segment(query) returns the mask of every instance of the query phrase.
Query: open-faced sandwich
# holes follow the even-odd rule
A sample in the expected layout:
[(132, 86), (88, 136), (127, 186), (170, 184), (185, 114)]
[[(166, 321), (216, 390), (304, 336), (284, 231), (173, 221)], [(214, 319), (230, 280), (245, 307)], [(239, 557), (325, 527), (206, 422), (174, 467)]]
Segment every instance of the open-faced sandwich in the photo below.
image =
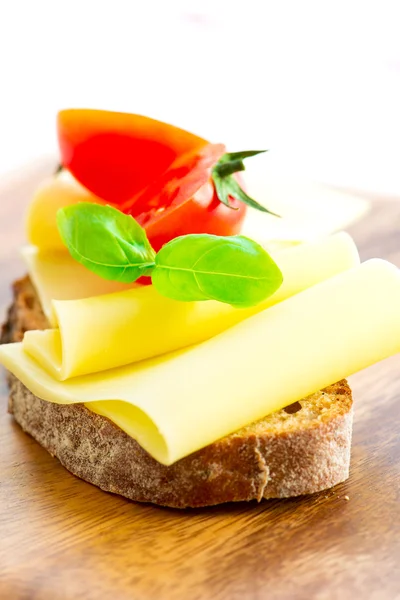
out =
[(360, 265), (356, 247), (348, 234), (340, 233), (308, 243), (268, 251), (268, 240), (256, 241), (239, 234), (247, 210), (270, 211), (243, 190), (244, 161), (258, 152), (226, 153), (224, 145), (212, 143), (173, 126), (141, 116), (93, 110), (65, 110), (57, 116), (61, 169), (38, 190), (27, 211), (28, 246), (22, 250), (30, 274), (14, 284), (14, 299), (3, 327), (0, 361), (9, 372), (10, 394), (9, 409), (18, 423), (72, 473), (104, 489), (135, 500), (182, 508), (264, 498), (281, 498), (322, 491), (348, 478), (352, 427), (352, 397), (345, 377), (400, 350), (400, 275), (396, 266), (377, 258)]

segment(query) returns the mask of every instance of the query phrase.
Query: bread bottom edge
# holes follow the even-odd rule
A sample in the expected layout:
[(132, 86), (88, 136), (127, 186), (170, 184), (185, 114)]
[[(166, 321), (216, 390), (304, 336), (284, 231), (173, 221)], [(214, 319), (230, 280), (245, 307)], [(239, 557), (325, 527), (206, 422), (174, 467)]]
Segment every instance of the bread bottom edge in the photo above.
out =
[(14, 376), (9, 374), (10, 394), (9, 411), (24, 431), (30, 435), (71, 473), (105, 491), (115, 493), (134, 501), (150, 503), (173, 508), (197, 508), (232, 502), (296, 497), (326, 490), (346, 480), (349, 474), (353, 414), (350, 389), (345, 381), (335, 384), (348, 401), (348, 410), (315, 427), (302, 429), (281, 435), (263, 434), (230, 435), (168, 466), (158, 463), (133, 439), (106, 418), (89, 411), (83, 404), (68, 406), (49, 403), (36, 397)]

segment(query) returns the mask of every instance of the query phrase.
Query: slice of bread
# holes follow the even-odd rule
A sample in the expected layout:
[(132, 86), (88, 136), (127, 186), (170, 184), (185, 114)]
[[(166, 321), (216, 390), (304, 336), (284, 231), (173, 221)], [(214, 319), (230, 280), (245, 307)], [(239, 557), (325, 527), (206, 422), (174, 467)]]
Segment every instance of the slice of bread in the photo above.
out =
[[(260, 500), (264, 498), (284, 498), (322, 491), (343, 481), (348, 477), (352, 428), (352, 402), (351, 391), (345, 379), (261, 420), (257, 421), (169, 466), (161, 465), (140, 447), (138, 443), (106, 418), (91, 412), (82, 404), (68, 406), (49, 403), (33, 395), (17, 378), (9, 375), (10, 389), (9, 411), (24, 430), (35, 438), (51, 455), (56, 456), (70, 472), (104, 490), (120, 494), (133, 500), (179, 508), (207, 506), (230, 501)], [(14, 300), (3, 328), (1, 343), (21, 340), (26, 330), (46, 328), (48, 324), (28, 277), (14, 283)]]

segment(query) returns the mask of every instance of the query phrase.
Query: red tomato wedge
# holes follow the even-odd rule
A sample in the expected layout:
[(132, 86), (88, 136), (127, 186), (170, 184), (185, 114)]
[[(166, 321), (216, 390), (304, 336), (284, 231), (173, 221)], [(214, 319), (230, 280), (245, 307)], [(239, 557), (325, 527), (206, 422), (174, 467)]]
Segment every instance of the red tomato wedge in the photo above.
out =
[(210, 178), (210, 169), (225, 152), (225, 146), (221, 144), (207, 144), (201, 148), (179, 156), (166, 171), (139, 194), (119, 207), (124, 213), (135, 215), (143, 225), (151, 219), (154, 219), (159, 211), (169, 209), (173, 204), (175, 208), (191, 198)]
[[(172, 204), (170, 208), (155, 215), (146, 224), (142, 224), (153, 247), (157, 251), (167, 242), (179, 236), (194, 233), (205, 233), (223, 236), (235, 235), (240, 233), (242, 224), (245, 217), (247, 208), (245, 204), (235, 199), (230, 200), (234, 210), (221, 203), (216, 194), (212, 183), (207, 183), (187, 201), (177, 206)], [(141, 216), (136, 219), (141, 223)]]
[(247, 207), (235, 199), (231, 203), (235, 210), (222, 204), (216, 195), (214, 186), (210, 178), (211, 169), (225, 152), (223, 144), (211, 144), (199, 137), (171, 125), (138, 115), (87, 109), (71, 109), (62, 111), (58, 114), (58, 135), (62, 163), (82, 185), (94, 194), (135, 218), (146, 230), (150, 242), (156, 250), (175, 237), (190, 233), (206, 233), (220, 235), (233, 235), (239, 232)]
[(110, 203), (118, 205), (131, 199), (167, 170), (177, 157), (205, 146), (208, 142), (200, 137), (168, 124), (146, 117), (132, 114), (90, 109), (70, 109), (59, 112), (57, 126), (62, 165), (73, 174), (76, 179), (90, 191)]

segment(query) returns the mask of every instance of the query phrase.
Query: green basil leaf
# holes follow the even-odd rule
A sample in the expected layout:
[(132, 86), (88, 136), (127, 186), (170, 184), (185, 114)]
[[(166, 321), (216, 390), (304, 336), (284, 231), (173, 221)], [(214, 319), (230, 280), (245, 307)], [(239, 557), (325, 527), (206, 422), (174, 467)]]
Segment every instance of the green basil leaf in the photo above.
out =
[(104, 206), (91, 203), (80, 203), (59, 210), (57, 214), (57, 223), (60, 234), (72, 257), (90, 270), (104, 279), (128, 283), (135, 281), (140, 276), (150, 274), (154, 266), (155, 253), (148, 240), (145, 232), (139, 224), (131, 217), (110, 206)]
[(283, 279), (281, 271), (266, 251), (257, 243), (243, 236), (223, 237), (204, 234), (193, 234), (176, 238), (165, 245), (158, 253), (155, 260), (156, 265), (152, 273), (152, 282), (159, 293), (170, 298), (183, 301), (191, 301), (212, 299), (241, 307), (256, 305), (275, 292), (280, 286)]

